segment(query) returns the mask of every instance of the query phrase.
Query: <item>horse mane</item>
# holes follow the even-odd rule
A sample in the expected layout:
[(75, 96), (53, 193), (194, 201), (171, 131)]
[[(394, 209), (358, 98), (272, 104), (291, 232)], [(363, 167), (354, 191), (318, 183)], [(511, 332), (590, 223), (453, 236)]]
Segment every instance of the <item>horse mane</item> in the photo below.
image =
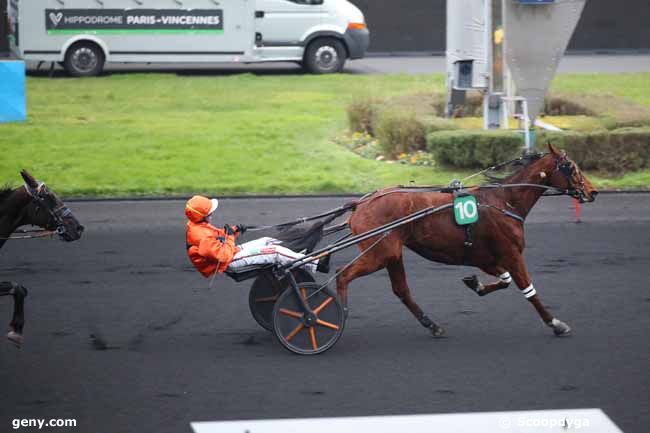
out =
[[(545, 156), (547, 153), (526, 153), (520, 158), (515, 159), (483, 174), (484, 177), (489, 181), (495, 183), (506, 183), (522, 171)], [(495, 174), (495, 172), (499, 172), (504, 173), (501, 175)]]

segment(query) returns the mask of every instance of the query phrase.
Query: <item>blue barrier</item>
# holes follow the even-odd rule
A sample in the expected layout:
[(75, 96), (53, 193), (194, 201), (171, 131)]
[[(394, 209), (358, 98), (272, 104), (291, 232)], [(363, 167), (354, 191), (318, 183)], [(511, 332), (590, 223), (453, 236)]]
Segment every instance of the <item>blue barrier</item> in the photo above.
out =
[(25, 62), (16, 60), (10, 60), (6, 61), (0, 61), (0, 122), (13, 122), (26, 120), (25, 80)]

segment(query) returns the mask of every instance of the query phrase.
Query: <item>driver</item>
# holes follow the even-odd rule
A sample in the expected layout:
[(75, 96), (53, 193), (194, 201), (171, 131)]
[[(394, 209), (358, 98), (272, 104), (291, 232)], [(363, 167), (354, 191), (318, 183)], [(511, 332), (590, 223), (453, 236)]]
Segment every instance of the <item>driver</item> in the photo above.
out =
[[(191, 198), (186, 204), (185, 211), (188, 221), (186, 231), (186, 243), (188, 256), (195, 268), (206, 278), (211, 276), (215, 273), (222, 273), (226, 271), (236, 271), (246, 266), (272, 264), (285, 264), (306, 256), (279, 245), (281, 241), (268, 237), (261, 238), (239, 245), (235, 244), (237, 237), (246, 231), (246, 227), (242, 225), (232, 226), (227, 224), (221, 229), (214, 227), (211, 223), (212, 217), (219, 204), (218, 200), (196, 195)], [(316, 261), (304, 265), (311, 273), (317, 270), (325, 272), (327, 269), (319, 269)]]

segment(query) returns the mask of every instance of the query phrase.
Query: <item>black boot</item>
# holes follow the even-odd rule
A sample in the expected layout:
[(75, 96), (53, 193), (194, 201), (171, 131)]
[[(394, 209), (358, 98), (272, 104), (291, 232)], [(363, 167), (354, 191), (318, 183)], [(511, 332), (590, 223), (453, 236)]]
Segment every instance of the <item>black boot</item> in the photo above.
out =
[(331, 255), (329, 254), (319, 259), (317, 267), (317, 271), (323, 273), (329, 273), (330, 271), (330, 263)]

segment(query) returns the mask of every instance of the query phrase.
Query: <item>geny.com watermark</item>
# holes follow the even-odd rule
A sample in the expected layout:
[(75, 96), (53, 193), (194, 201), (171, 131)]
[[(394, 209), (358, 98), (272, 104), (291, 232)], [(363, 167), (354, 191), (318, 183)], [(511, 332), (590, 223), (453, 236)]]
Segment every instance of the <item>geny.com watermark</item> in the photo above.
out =
[(56, 427), (76, 427), (77, 423), (76, 419), (12, 419), (12, 426), (15, 431), (21, 428), (34, 427), (38, 428), (39, 431), (43, 428)]
[(518, 427), (537, 428), (555, 428), (560, 427), (564, 429), (576, 429), (587, 428), (590, 426), (590, 422), (588, 418), (549, 417), (537, 417), (525, 416), (504, 416), (499, 419), (499, 424), (501, 428), (508, 429), (514, 426)]

